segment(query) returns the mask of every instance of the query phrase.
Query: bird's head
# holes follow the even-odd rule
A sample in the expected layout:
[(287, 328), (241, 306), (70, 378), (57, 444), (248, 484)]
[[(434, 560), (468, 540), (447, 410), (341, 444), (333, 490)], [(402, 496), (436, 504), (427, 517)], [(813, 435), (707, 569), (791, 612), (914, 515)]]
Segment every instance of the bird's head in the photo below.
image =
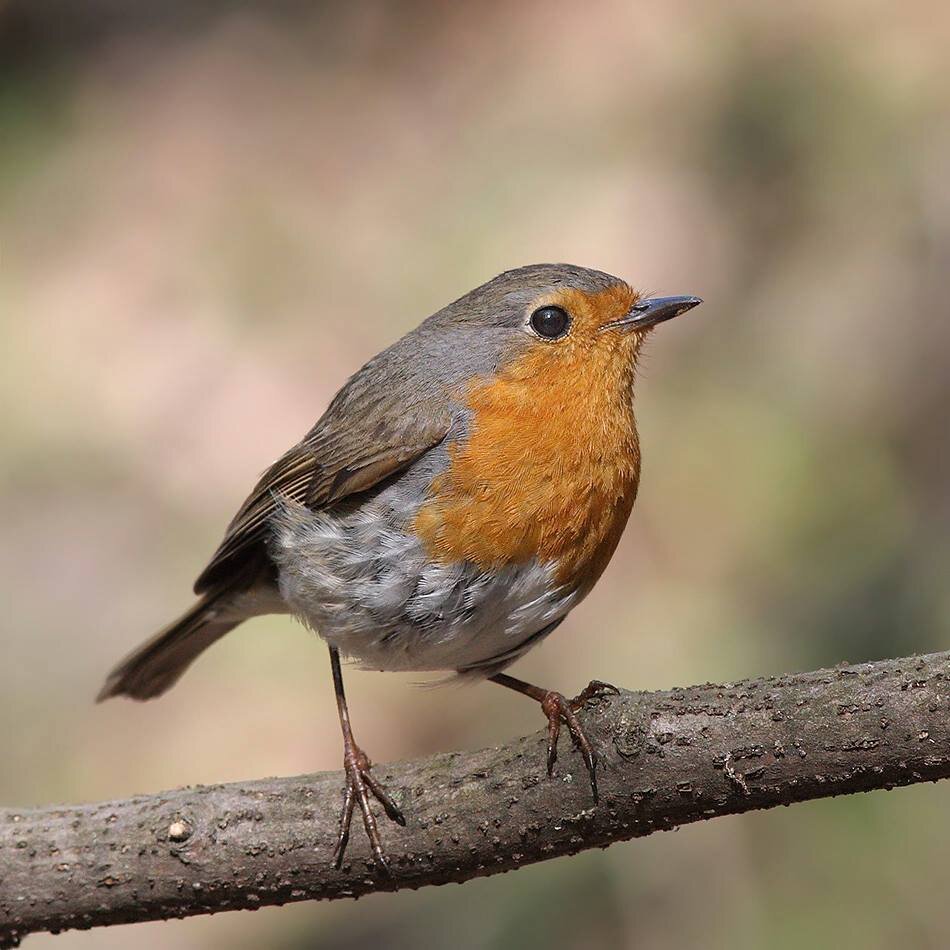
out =
[(561, 380), (566, 385), (620, 376), (630, 379), (643, 341), (657, 325), (697, 306), (702, 300), (693, 296), (645, 297), (621, 279), (599, 271), (566, 264), (536, 264), (508, 271), (470, 292), (429, 319), (423, 327), (450, 343), (445, 356), (450, 362), (468, 364), (482, 375), (499, 372)]

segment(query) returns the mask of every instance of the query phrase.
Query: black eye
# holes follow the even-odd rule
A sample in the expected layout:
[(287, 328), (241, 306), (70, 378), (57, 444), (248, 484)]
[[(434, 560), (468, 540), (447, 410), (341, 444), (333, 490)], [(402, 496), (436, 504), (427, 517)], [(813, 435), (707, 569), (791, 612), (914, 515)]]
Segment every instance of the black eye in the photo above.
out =
[(563, 308), (556, 306), (544, 306), (533, 312), (530, 319), (531, 328), (540, 336), (550, 340), (557, 339), (566, 335), (570, 327), (571, 319), (569, 315)]

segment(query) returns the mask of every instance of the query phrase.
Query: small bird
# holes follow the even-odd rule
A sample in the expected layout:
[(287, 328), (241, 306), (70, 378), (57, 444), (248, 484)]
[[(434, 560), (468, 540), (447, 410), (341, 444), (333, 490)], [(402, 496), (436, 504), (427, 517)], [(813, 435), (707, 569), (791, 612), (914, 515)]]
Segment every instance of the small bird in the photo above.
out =
[(359, 806), (375, 860), (383, 871), (390, 872), (370, 800), (373, 795), (391, 820), (405, 825), (404, 815), (371, 771), (371, 762), (354, 739), (343, 686), (341, 655), (368, 669), (384, 671), (440, 671), (499, 684), (539, 701), (548, 722), (547, 772), (553, 776), (560, 725), (564, 722), (583, 758), (597, 802), (595, 755), (576, 714), (588, 700), (615, 688), (595, 680), (575, 700), (517, 679), (502, 671), (551, 633), (594, 587), (617, 545), (637, 495), (641, 457), (633, 405), (633, 387), (640, 348), (653, 327), (702, 303), (693, 296), (645, 298), (624, 281), (603, 272), (565, 264), (538, 264), (507, 271), (435, 313), (353, 374), (309, 433), (267, 470), (228, 526), (224, 539), (193, 587), (199, 599), (187, 612), (133, 652), (111, 672), (98, 697), (154, 698), (168, 690), (201, 652), (246, 619), (264, 614), (291, 613), (327, 642), (343, 741), (345, 787), (334, 860), (341, 867), (355, 806)]

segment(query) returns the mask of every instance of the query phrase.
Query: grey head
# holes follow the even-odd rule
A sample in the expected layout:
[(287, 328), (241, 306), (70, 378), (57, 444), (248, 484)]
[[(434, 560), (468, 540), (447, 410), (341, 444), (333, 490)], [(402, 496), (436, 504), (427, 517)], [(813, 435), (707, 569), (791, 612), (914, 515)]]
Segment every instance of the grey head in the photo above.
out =
[(435, 331), (444, 327), (471, 326), (485, 327), (495, 325), (519, 328), (523, 321), (525, 308), (535, 299), (565, 289), (572, 289), (593, 295), (616, 285), (626, 286), (622, 279), (600, 271), (569, 264), (542, 263), (529, 265), (506, 271), (464, 295), (428, 318), (418, 329), (423, 332)]
[(592, 296), (615, 287), (624, 289), (633, 298), (637, 297), (624, 281), (607, 273), (574, 265), (542, 263), (529, 265), (506, 271), (442, 308), (362, 367), (339, 393), (332, 407), (340, 409), (368, 384), (399, 388), (405, 394), (414, 393), (424, 398), (456, 391), (474, 377), (490, 377), (505, 363), (515, 359), (540, 342), (547, 344), (531, 326), (531, 314), (547, 301), (554, 302), (562, 291), (575, 291)]

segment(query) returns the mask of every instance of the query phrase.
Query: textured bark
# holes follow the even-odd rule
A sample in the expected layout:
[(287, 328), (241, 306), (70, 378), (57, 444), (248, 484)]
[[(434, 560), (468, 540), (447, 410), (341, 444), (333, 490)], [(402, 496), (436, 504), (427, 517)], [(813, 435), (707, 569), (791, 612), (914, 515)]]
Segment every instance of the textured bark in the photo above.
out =
[(184, 789), (100, 804), (0, 811), (0, 945), (14, 946), (24, 934), (177, 917), (310, 899), (352, 897), (375, 891), (460, 881), (718, 816), (829, 796), (939, 779), (950, 775), (950, 652), (799, 674), (649, 693), (627, 693), (597, 701), (581, 717), (600, 757), (601, 803), (594, 808), (582, 763), (562, 737), (561, 759), (554, 779), (543, 774), (544, 733), (479, 752), (445, 754), (376, 768), (409, 819), (405, 830), (383, 820), (384, 841), (395, 874), (391, 880), (378, 874), (357, 821), (344, 867), (338, 872), (330, 864), (341, 798), (341, 772)]

